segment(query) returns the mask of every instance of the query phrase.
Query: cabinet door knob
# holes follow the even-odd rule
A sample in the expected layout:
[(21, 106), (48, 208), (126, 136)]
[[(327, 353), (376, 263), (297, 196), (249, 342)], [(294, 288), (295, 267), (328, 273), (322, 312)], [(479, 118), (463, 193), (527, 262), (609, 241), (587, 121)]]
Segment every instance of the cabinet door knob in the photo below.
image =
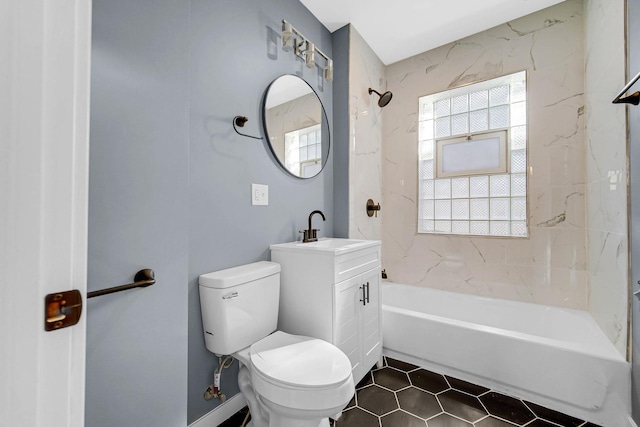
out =
[(362, 305), (366, 305), (366, 289), (364, 284), (358, 289), (362, 289), (362, 299), (358, 300), (364, 304)]

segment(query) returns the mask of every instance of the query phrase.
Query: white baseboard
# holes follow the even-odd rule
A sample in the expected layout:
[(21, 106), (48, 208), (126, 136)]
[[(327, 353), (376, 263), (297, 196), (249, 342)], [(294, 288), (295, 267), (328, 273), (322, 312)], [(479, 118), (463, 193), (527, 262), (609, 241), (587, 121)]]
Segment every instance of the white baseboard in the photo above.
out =
[(213, 410), (189, 425), (189, 427), (216, 427), (218, 426), (244, 407), (247, 403), (245, 398), (242, 393), (238, 393), (218, 406)]
[(638, 427), (637, 425), (631, 417), (630, 415), (628, 418), (628, 427)]

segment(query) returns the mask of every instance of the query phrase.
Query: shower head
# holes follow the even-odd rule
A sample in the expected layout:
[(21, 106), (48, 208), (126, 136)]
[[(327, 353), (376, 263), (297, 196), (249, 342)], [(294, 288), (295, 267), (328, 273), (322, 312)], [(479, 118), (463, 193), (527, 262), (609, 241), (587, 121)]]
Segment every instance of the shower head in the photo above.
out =
[(377, 91), (369, 87), (368, 92), (369, 94), (374, 93), (375, 93), (379, 96), (378, 105), (381, 108), (386, 106), (391, 100), (393, 95), (390, 91), (387, 91), (382, 94), (381, 94)]

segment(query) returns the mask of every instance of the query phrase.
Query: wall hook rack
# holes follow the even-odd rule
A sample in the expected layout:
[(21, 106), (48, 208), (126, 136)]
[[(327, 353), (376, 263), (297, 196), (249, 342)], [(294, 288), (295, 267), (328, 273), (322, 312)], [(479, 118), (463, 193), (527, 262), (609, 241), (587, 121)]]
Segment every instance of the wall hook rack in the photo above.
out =
[(640, 79), (640, 72), (634, 78), (630, 80), (614, 99), (611, 103), (617, 104), (622, 103), (626, 103), (638, 106), (640, 102), (640, 92), (636, 92), (630, 95), (623, 98), (622, 96)]
[(236, 133), (242, 136), (243, 136), (254, 139), (263, 140), (263, 137), (258, 137), (245, 134), (238, 131), (237, 127), (244, 127), (244, 126), (249, 119), (245, 116), (239, 116), (239, 115), (234, 117), (233, 122), (233, 127)]

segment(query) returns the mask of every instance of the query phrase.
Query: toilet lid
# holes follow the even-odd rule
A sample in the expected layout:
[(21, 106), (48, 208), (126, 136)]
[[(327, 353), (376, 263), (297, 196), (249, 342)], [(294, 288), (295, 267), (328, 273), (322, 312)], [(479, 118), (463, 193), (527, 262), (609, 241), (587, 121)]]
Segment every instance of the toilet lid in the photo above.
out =
[(278, 331), (252, 345), (250, 355), (252, 364), (261, 374), (273, 381), (293, 386), (313, 388), (320, 387), (328, 387), (342, 383), (349, 378), (351, 371), (351, 364), (347, 356), (335, 346), (323, 340), (301, 336), (292, 335)]

